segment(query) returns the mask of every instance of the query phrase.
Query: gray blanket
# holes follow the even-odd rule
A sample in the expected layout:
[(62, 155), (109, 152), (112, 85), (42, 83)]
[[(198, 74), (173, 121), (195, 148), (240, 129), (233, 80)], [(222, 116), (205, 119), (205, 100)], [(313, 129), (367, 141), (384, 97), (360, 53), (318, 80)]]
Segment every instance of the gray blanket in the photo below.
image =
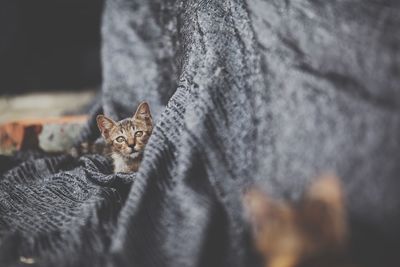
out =
[[(343, 181), (352, 236), (350, 250), (354, 259), (366, 266), (394, 266), (399, 262), (397, 253), (400, 243), (400, 89), (400, 7), (397, 1), (361, 0), (335, 1), (309, 0), (300, 1), (264, 0), (241, 1), (111, 0), (105, 3), (102, 31), (103, 93), (102, 103), (93, 111), (93, 115), (103, 112), (117, 120), (132, 115), (139, 102), (145, 100), (149, 102), (157, 124), (147, 147), (140, 172), (130, 174), (112, 174), (110, 161), (101, 155), (91, 155), (75, 160), (68, 156), (50, 156), (37, 153), (21, 153), (12, 158), (2, 157), (3, 171), (0, 181), (0, 266), (15, 266), (22, 264), (20, 256), (31, 258), (41, 266), (262, 266), (259, 257), (255, 254), (241, 202), (243, 190), (253, 184), (261, 187), (272, 196), (295, 200), (299, 198), (311, 180), (324, 172), (335, 172)], [(99, 136), (92, 119), (82, 134), (82, 139), (94, 139)]]

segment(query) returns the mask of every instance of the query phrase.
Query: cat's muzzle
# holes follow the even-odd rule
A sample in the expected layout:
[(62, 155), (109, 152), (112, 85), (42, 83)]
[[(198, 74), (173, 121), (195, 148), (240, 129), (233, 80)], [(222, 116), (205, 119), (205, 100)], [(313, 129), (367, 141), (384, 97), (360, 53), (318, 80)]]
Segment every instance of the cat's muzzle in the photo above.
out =
[(137, 158), (140, 154), (140, 152), (135, 151), (129, 154), (129, 158), (133, 158), (131, 159)]

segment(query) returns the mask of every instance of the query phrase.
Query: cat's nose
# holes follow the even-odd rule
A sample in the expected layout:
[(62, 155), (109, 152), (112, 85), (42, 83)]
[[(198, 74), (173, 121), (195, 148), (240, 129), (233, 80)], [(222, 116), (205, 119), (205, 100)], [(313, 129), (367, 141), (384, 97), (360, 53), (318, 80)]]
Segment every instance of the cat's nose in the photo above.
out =
[(132, 153), (135, 152), (135, 145), (133, 144), (129, 145), (128, 146), (132, 149)]

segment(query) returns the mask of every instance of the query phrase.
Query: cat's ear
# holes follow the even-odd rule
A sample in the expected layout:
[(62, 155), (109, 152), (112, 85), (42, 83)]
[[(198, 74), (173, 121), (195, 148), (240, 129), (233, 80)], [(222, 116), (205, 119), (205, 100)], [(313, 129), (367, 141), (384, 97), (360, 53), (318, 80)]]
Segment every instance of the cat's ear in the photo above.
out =
[(298, 240), (298, 231), (296, 227), (296, 218), (294, 209), (287, 203), (281, 200), (275, 200), (269, 197), (263, 192), (257, 189), (252, 189), (245, 194), (243, 202), (252, 229), (254, 241), (257, 249), (264, 257), (268, 262), (268, 266), (274, 267), (279, 266), (293, 266), (298, 261), (299, 251), (297, 244), (302, 240)]
[(110, 131), (116, 126), (116, 122), (109, 118), (103, 115), (99, 115), (96, 117), (97, 125), (101, 133), (104, 138), (109, 138), (110, 134)]
[(140, 120), (151, 121), (152, 119), (152, 118), (149, 105), (147, 102), (141, 102), (138, 107), (133, 117), (134, 120)]
[(243, 202), (245, 210), (247, 214), (247, 216), (250, 220), (251, 224), (257, 228), (259, 227), (257, 225), (261, 224), (261, 221), (266, 217), (268, 213), (271, 200), (262, 192), (258, 189), (253, 188), (244, 193)]
[(287, 203), (283, 201), (277, 201), (272, 199), (263, 192), (261, 190), (253, 188), (246, 192), (243, 199), (244, 207), (253, 229), (253, 231), (257, 238), (264, 238), (262, 232), (267, 233), (278, 229), (273, 229), (277, 226), (285, 226), (291, 223), (293, 218), (293, 213), (291, 209)]
[(313, 183), (306, 194), (303, 202), (302, 211), (302, 218), (305, 226), (313, 231), (318, 238), (321, 245), (330, 246), (340, 246), (345, 242), (347, 230), (344, 201), (342, 189), (342, 186), (339, 179), (333, 175), (329, 175), (320, 178)]

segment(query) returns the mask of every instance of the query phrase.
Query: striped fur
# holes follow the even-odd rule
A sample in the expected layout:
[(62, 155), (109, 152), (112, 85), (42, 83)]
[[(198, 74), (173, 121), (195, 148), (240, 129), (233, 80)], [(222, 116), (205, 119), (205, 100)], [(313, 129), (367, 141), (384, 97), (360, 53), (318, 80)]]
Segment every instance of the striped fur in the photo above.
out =
[(88, 143), (83, 143), (78, 146), (73, 148), (70, 152), (71, 156), (78, 157), (87, 154), (100, 154), (110, 156), (113, 160), (114, 168), (114, 172), (128, 172), (137, 171), (140, 165), (142, 159), (142, 155), (153, 129), (153, 124), (149, 106), (146, 102), (139, 103), (139, 105), (135, 113), (132, 118), (127, 118), (117, 122), (103, 115), (98, 115), (96, 119), (98, 127), (103, 138), (102, 142)]

